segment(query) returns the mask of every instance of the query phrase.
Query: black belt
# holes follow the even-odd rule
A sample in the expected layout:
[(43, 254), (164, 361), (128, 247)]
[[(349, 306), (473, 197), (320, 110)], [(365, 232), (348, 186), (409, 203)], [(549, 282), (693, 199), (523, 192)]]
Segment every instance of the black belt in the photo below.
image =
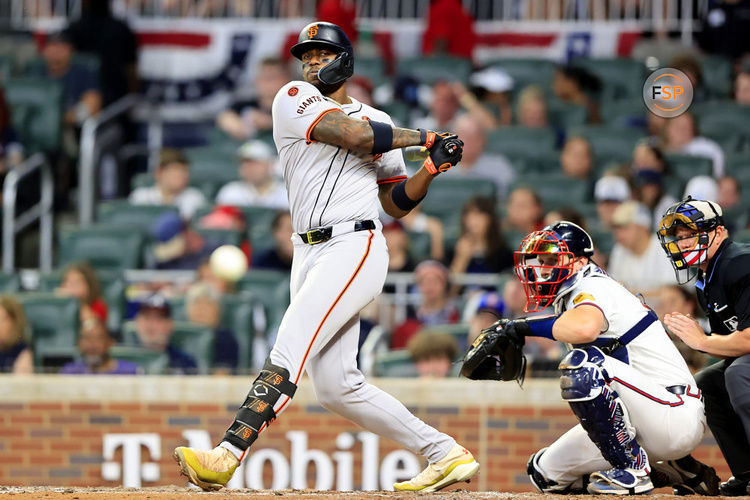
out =
[[(326, 227), (321, 227), (312, 229), (304, 233), (298, 233), (298, 235), (305, 244), (313, 245), (328, 241), (333, 235), (333, 228), (331, 225)], [(354, 221), (353, 232), (365, 230), (372, 230), (376, 229), (376, 223), (372, 220)]]

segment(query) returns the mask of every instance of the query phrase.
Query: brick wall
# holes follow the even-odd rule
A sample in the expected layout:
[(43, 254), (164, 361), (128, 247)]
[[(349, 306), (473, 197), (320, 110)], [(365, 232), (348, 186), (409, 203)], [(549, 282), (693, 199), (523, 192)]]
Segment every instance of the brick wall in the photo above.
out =
[[(158, 450), (140, 447), (140, 464), (153, 464), (138, 469), (135, 473), (143, 485), (185, 484), (171, 458), (172, 449), (187, 442), (184, 431), (207, 431), (211, 443), (215, 443), (231, 421), (237, 405), (244, 399), (250, 380), (245, 378), (175, 377), (128, 378), (124, 377), (67, 377), (51, 376), (19, 377), (3, 376), (0, 380), (0, 485), (80, 485), (97, 486), (122, 484), (130, 462), (123, 460), (124, 446), (117, 446), (112, 456), (104, 457), (104, 437), (115, 434), (154, 434), (158, 436)], [(375, 383), (401, 400), (420, 418), (453, 436), (473, 451), (482, 464), (480, 478), (469, 485), (470, 490), (530, 491), (524, 468), (529, 455), (550, 443), (576, 423), (569, 409), (559, 399), (557, 381), (527, 381), (523, 391), (513, 384), (481, 383), (450, 379), (437, 386), (414, 380), (380, 380)], [(350, 483), (357, 489), (363, 484), (363, 445), (361, 440), (336, 441), (341, 434), (362, 432), (361, 428), (321, 408), (316, 402), (308, 384), (303, 383), (293, 404), (256, 443), (254, 449), (277, 450), (289, 463), (291, 454), (290, 431), (306, 431), (308, 449), (321, 450), (337, 465), (336, 453), (349, 452), (353, 463)], [(723, 479), (731, 475), (711, 437), (707, 436), (694, 455), (715, 467)], [(399, 447), (392, 441), (382, 438), (377, 445), (377, 464)], [(267, 460), (261, 472), (264, 488), (271, 486), (274, 469)], [(313, 487), (317, 468), (310, 465), (307, 469), (308, 486)], [(151, 482), (148, 469), (158, 471), (159, 479)], [(107, 467), (115, 478), (107, 481), (102, 473)], [(248, 486), (249, 471), (239, 486)]]

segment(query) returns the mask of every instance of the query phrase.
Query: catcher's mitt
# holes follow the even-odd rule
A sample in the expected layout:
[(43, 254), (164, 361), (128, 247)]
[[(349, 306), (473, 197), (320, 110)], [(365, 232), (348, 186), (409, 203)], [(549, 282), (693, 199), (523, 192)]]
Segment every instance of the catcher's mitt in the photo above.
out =
[(522, 385), (525, 374), (526, 359), (522, 352), (525, 339), (517, 330), (513, 321), (505, 320), (500, 320), (487, 329), (483, 330), (466, 353), (461, 370), (461, 375), (474, 380), (500, 380), (505, 381), (516, 380)]

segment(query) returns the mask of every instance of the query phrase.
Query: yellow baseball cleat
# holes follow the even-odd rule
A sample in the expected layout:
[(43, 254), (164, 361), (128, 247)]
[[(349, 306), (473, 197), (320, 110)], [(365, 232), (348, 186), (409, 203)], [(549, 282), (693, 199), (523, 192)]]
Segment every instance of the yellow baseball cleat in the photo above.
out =
[(188, 477), (189, 481), (206, 491), (218, 490), (224, 487), (231, 478), (235, 470), (239, 466), (240, 462), (230, 451), (222, 447), (217, 447), (209, 451), (198, 450), (187, 447), (177, 447), (172, 455), (178, 463), (182, 474)]
[(434, 492), (458, 482), (469, 481), (477, 472), (480, 466), (471, 453), (457, 443), (446, 456), (437, 462), (430, 464), (420, 473), (411, 480), (394, 484), (394, 490), (399, 491), (430, 492)]

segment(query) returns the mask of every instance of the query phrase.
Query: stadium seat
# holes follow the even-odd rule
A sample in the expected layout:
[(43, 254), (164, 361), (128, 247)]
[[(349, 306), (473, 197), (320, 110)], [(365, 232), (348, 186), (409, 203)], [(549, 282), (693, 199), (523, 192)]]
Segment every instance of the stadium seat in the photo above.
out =
[(355, 76), (362, 76), (370, 80), (374, 87), (389, 83), (389, 77), (388, 77), (384, 59), (380, 57), (358, 57), (355, 63), (354, 72)]
[(721, 101), (712, 101), (696, 106), (695, 112), (698, 116), (698, 126), (700, 134), (718, 141), (723, 146), (727, 145), (731, 147), (732, 143), (726, 141), (737, 141), (736, 137), (750, 139), (750, 108), (738, 106), (731, 99)]
[(238, 246), (242, 243), (243, 235), (241, 232), (233, 230), (217, 229), (209, 229), (198, 227), (194, 227), (195, 231), (203, 237), (208, 246), (212, 246), (231, 245)]
[(59, 149), (62, 129), (62, 84), (45, 79), (27, 78), (16, 78), (7, 80), (3, 84), (6, 101), (10, 104), (13, 121), (13, 125), (19, 135), (19, 140), (26, 148), (27, 155), (32, 152), (41, 151), (55, 151)]
[(512, 229), (505, 229), (501, 231), (503, 239), (507, 247), (512, 250), (516, 250), (519, 246), (521, 242), (526, 235), (526, 233), (518, 230)]
[(404, 349), (402, 350), (394, 350), (382, 353), (375, 356), (373, 368), (373, 375), (377, 377), (415, 377), (417, 374), (415, 365), (408, 350)]
[[(390, 103), (381, 106), (380, 109), (388, 114), (397, 126), (407, 127), (410, 124), (411, 108), (406, 102), (395, 100)], [(418, 163), (417, 167), (421, 166), (422, 161)]]
[(19, 278), (17, 274), (12, 274), (0, 273), (0, 293), (8, 294), (17, 293), (20, 289), (20, 282)]
[(642, 98), (633, 98), (635, 99), (611, 100), (605, 100), (601, 102), (600, 113), (602, 119), (605, 124), (613, 126), (630, 127), (643, 128), (646, 124), (647, 109)]
[[(107, 328), (112, 332), (119, 332), (121, 326), (125, 315), (125, 282), (122, 277), (122, 273), (118, 271), (98, 270), (96, 273), (99, 280), (102, 297), (108, 307), (108, 315), (106, 323)], [(45, 292), (54, 292), (60, 285), (62, 281), (64, 269), (58, 269), (48, 273), (39, 275), (39, 290)]]
[[(77, 52), (73, 56), (72, 62), (84, 66), (93, 73), (98, 76), (100, 72), (100, 59), (98, 55), (90, 53)], [(47, 65), (43, 57), (37, 57), (26, 62), (23, 67), (23, 72), (25, 76), (32, 77), (46, 77), (47, 71)]]
[(487, 153), (506, 154), (521, 157), (535, 158), (541, 155), (555, 150), (556, 137), (554, 132), (550, 129), (543, 129), (529, 128), (517, 126), (498, 129), (488, 134), (486, 150)]
[(14, 68), (14, 62), (13, 57), (9, 55), (4, 54), (0, 56), (0, 82), (6, 81), (12, 77)]
[[(273, 208), (258, 206), (243, 206), (238, 208), (242, 211), (248, 226), (248, 236), (255, 252), (270, 248), (274, 245), (271, 229), (272, 222), (279, 210)], [(198, 209), (194, 216), (194, 220), (198, 221), (204, 216), (211, 212), (216, 207), (210, 206), (205, 206)]]
[(458, 323), (456, 324), (448, 324), (436, 325), (424, 328), (417, 333), (436, 334), (449, 334), (457, 341), (461, 355), (465, 352), (468, 346), (467, 342), (469, 330), (469, 324)]
[(750, 229), (744, 229), (737, 231), (732, 235), (732, 239), (740, 243), (750, 243)]
[(431, 242), (431, 237), (429, 233), (423, 232), (407, 231), (407, 235), (409, 242), (409, 254), (413, 262), (417, 263), (430, 258)]
[(76, 343), (79, 326), (79, 301), (74, 298), (57, 296), (53, 293), (36, 292), (16, 295), (24, 309), (31, 332), (31, 340), (36, 363), (46, 367), (58, 366), (64, 361), (68, 361), (77, 355)]
[(148, 234), (155, 220), (161, 215), (166, 212), (178, 213), (178, 207), (162, 205), (136, 205), (132, 204), (126, 200), (118, 200), (101, 203), (97, 206), (97, 222), (115, 227), (128, 227), (137, 229), (143, 233)]
[(496, 188), (494, 183), (483, 179), (469, 178), (462, 178), (449, 172), (438, 177), (431, 183), (429, 194), (423, 201), (421, 205), (423, 211), (428, 214), (443, 217), (447, 215), (449, 219), (456, 216), (460, 216), (461, 206), (471, 198), (475, 196), (482, 196), (496, 199)]
[(487, 66), (497, 67), (506, 72), (514, 80), (513, 89), (516, 95), (529, 85), (536, 85), (541, 87), (546, 90), (550, 89), (554, 76), (556, 64), (552, 61), (535, 58), (508, 58), (506, 59), (498, 59), (487, 62)]
[(397, 64), (397, 75), (402, 76), (410, 75), (422, 83), (429, 84), (433, 84), (439, 81), (458, 81), (467, 83), (472, 71), (472, 63), (467, 59), (444, 56), (442, 57), (430, 57), (408, 58), (400, 59)]
[(560, 152), (556, 151), (548, 151), (531, 158), (525, 155), (514, 154), (509, 156), (509, 160), (513, 163), (516, 173), (519, 177), (527, 175), (534, 175), (546, 173), (559, 173), (561, 168), (560, 161)]
[(266, 313), (267, 333), (277, 327), (290, 302), (289, 291), (289, 273), (283, 271), (260, 269), (251, 269), (246, 275), (237, 282), (236, 287), (239, 292), (248, 292), (256, 300), (262, 304)]
[(576, 127), (569, 131), (568, 136), (583, 136), (589, 141), (593, 149), (595, 156), (604, 159), (609, 159), (619, 161), (628, 161), (632, 156), (632, 152), (637, 142), (645, 136), (645, 132), (633, 129), (603, 125), (584, 125), (586, 126)]
[(98, 270), (112, 270), (135, 269), (141, 267), (144, 239), (143, 235), (128, 228), (104, 226), (94, 226), (87, 228), (82, 228), (70, 230), (61, 234), (59, 252), (59, 264), (63, 266), (71, 261), (85, 260)]
[(198, 365), (198, 374), (208, 374), (213, 364), (214, 337), (215, 337), (214, 331), (208, 327), (186, 322), (175, 322), (174, 327), (174, 331), (170, 343), (174, 345), (194, 358)]
[(139, 372), (148, 375), (163, 375), (168, 373), (169, 358), (166, 354), (152, 351), (136, 346), (116, 345), (111, 348), (110, 353), (112, 358), (131, 362), (139, 365)]
[(750, 153), (744, 153), (740, 154), (735, 154), (726, 156), (725, 169), (725, 173), (736, 178), (742, 184), (747, 185), (750, 181)]
[(729, 98), (732, 90), (732, 64), (727, 58), (717, 55), (714, 56), (710, 55), (702, 57), (700, 62), (703, 75), (703, 84), (706, 88), (711, 98), (720, 99)]
[(710, 158), (680, 154), (665, 154), (667, 163), (669, 164), (672, 175), (680, 180), (683, 184), (687, 183), (690, 179), (696, 176), (713, 176), (713, 163)]
[(622, 58), (613, 58), (609, 59), (603, 58), (581, 58), (575, 60), (572, 65), (583, 68), (599, 79), (602, 85), (601, 101), (639, 97), (641, 94), (646, 75), (646, 68), (643, 63), (634, 59)]
[(548, 100), (547, 108), (550, 124), (557, 129), (566, 129), (577, 126), (583, 125), (587, 122), (588, 112), (586, 108), (580, 105), (568, 103), (555, 99)]
[(574, 208), (582, 204), (587, 202), (590, 195), (590, 187), (588, 182), (568, 177), (561, 173), (550, 173), (541, 175), (528, 175), (516, 181), (512, 188), (521, 187), (529, 187), (541, 196), (546, 211), (567, 206)]
[(238, 355), (238, 373), (245, 373), (251, 368), (253, 347), (253, 343), (255, 335), (255, 330), (253, 313), (256, 302), (252, 297), (241, 294), (235, 295), (224, 295), (222, 298), (222, 325), (233, 332), (238, 343), (239, 350)]
[[(178, 348), (191, 356), (195, 360), (198, 365), (198, 374), (209, 374), (213, 361), (214, 331), (208, 327), (191, 323), (177, 319), (174, 322), (174, 330), (170, 340), (170, 344)], [(122, 328), (123, 345), (131, 347), (139, 347), (139, 341), (136, 333), (135, 324), (132, 322), (126, 322)]]
[(590, 230), (589, 232), (594, 242), (595, 248), (602, 253), (608, 255), (611, 251), (615, 243), (614, 236), (612, 232), (600, 230)]

